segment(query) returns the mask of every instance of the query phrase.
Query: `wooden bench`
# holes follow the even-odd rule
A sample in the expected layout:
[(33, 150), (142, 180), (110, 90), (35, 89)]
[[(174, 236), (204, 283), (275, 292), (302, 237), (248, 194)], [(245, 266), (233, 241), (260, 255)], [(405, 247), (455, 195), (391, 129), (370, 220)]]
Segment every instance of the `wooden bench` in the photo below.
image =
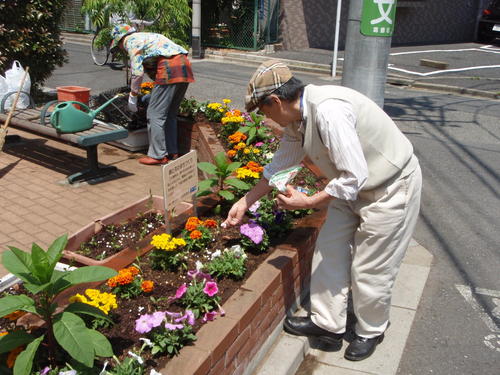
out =
[[(71, 183), (93, 179), (105, 176), (118, 170), (115, 166), (107, 166), (99, 167), (97, 148), (98, 144), (122, 139), (127, 137), (128, 133), (127, 129), (95, 120), (92, 128), (88, 130), (74, 133), (60, 133), (53, 127), (49, 123), (44, 125), (40, 123), (40, 109), (29, 109), (15, 110), (9, 125), (18, 128), (58, 140), (68, 142), (86, 149), (87, 155), (88, 168), (80, 172), (71, 175), (67, 177), (68, 182)], [(7, 114), (0, 113), (0, 121), (5, 122), (7, 118)]]

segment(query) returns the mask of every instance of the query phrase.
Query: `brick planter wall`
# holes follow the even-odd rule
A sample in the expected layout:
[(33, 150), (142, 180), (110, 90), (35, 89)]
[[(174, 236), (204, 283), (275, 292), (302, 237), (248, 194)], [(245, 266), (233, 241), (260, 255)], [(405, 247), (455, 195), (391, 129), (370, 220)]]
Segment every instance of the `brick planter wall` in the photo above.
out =
[[(285, 316), (287, 311), (308, 288), (310, 277), (312, 255), (316, 238), (325, 217), (325, 211), (321, 210), (302, 219), (289, 236), (254, 272), (239, 290), (223, 305), (226, 315), (204, 325), (197, 333), (198, 339), (193, 346), (187, 346), (182, 349), (179, 356), (172, 358), (160, 372), (164, 374), (189, 375), (219, 375), (244, 374), (254, 357), (274, 330)], [(216, 153), (223, 149), (209, 124), (203, 123), (195, 123), (192, 134), (198, 138), (190, 142), (198, 144), (198, 156), (200, 161), (211, 161)]]

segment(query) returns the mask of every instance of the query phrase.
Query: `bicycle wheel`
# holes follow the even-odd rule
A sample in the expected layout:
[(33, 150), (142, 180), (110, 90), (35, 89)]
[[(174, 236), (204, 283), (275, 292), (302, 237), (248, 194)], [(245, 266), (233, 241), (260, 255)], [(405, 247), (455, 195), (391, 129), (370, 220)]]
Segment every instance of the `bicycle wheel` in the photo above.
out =
[(109, 46), (96, 46), (97, 36), (99, 34), (95, 34), (92, 40), (91, 51), (92, 58), (95, 64), (99, 66), (102, 66), (106, 64), (108, 60), (110, 53)]

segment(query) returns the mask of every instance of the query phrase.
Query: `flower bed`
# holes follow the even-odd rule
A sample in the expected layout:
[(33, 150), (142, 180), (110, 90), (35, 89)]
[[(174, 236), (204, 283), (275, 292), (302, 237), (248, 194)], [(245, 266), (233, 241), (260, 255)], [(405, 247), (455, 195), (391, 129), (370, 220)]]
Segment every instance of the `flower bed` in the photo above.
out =
[[(209, 223), (210, 217), (194, 224), (195, 219), (188, 221), (181, 237), (153, 238), (154, 252), (137, 260), (137, 268), (122, 269), (97, 292), (93, 290), (97, 284), (85, 285), (59, 296), (57, 300), (97, 304), (98, 299), (105, 301), (106, 314), (116, 315), (119, 324), (101, 329), (113, 344), (115, 352), (122, 353), (121, 364), (132, 363), (133, 355), (148, 358), (148, 365), (163, 373), (186, 374), (225, 374), (249, 372), (255, 364), (252, 360), (283, 318), (285, 313), (300, 296), (308, 284), (313, 245), (325, 212), (320, 211), (296, 221), (293, 232), (284, 240), (274, 242), (275, 247), (268, 253), (263, 252), (267, 249), (265, 234), (260, 228), (267, 220), (281, 217), (272, 210), (266, 214), (262, 210), (270, 204), (263, 200), (261, 206), (252, 208), (254, 222), (249, 222), (238, 230), (230, 230), (211, 225), (207, 229), (202, 223)], [(194, 126), (202, 160), (208, 160), (203, 169), (209, 175), (213, 175), (213, 168), (235, 171), (242, 166), (238, 161), (221, 161), (231, 142), (223, 144), (211, 125), (205, 122)], [(225, 267), (209, 265), (213, 259), (221, 257), (226, 253), (220, 251), (217, 257), (212, 256), (219, 250), (232, 247), (237, 242), (247, 250), (247, 273), (242, 281), (233, 284), (228, 276), (218, 277)], [(214, 207), (213, 202), (234, 199), (243, 185), (228, 174), (211, 196), (199, 202)], [(194, 331), (197, 337), (196, 343), (184, 347), (178, 355), (166, 361), (152, 356), (155, 349), (174, 354), (183, 346), (191, 341)], [(199, 245), (208, 232), (217, 240), (211, 254), (204, 252), (210, 241)], [(148, 355), (144, 351), (146, 344), (140, 345), (139, 339), (145, 336), (155, 343)], [(238, 179), (250, 185), (256, 179), (254, 175), (241, 173)], [(273, 240), (286, 225), (277, 225), (275, 229), (266, 228)], [(246, 160), (245, 166), (253, 173), (261, 173), (261, 169), (251, 169), (259, 160)], [(114, 304), (109, 292), (121, 298), (112, 312)], [(211, 271), (212, 276), (202, 276), (207, 272), (198, 262)], [(239, 144), (243, 137), (238, 135), (231, 138)], [(192, 301), (202, 297), (202, 303), (197, 305)], [(183, 248), (191, 251), (184, 259)], [(213, 320), (215, 313), (218, 318), (208, 324), (201, 322)], [(133, 347), (133, 353), (127, 358), (127, 351)], [(213, 167), (208, 167), (208, 161), (216, 162)], [(240, 155), (243, 159), (253, 152)], [(161, 249), (168, 251), (166, 259)], [(231, 112), (231, 120), (238, 116)], [(191, 271), (183, 275), (179, 270)], [(250, 150), (258, 146), (247, 145)]]

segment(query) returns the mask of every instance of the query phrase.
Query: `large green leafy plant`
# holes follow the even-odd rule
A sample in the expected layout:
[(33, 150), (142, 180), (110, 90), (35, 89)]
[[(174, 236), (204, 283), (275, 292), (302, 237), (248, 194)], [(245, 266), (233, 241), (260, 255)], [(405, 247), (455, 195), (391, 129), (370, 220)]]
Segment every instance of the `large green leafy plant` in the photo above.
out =
[(109, 357), (113, 355), (111, 345), (104, 335), (94, 330), (87, 328), (84, 321), (79, 315), (85, 315), (105, 319), (109, 319), (100, 309), (80, 302), (71, 303), (62, 309), (58, 308), (55, 299), (58, 294), (71, 287), (82, 283), (103, 281), (116, 275), (116, 271), (107, 267), (97, 266), (90, 266), (78, 268), (70, 271), (56, 271), (56, 266), (67, 243), (67, 236), (65, 235), (55, 240), (46, 251), (33, 242), (31, 253), (25, 252), (17, 248), (9, 246), (9, 250), (3, 253), (3, 264), (6, 269), (19, 278), (32, 296), (24, 295), (9, 295), (0, 299), (0, 316), (4, 316), (18, 310), (24, 311), (37, 315), (43, 320), (45, 329), (43, 334), (37, 333), (29, 333), (23, 329), (15, 330), (4, 336), (0, 337), (0, 353), (4, 353), (25, 344), (25, 349), (20, 353), (16, 360), (13, 371), (14, 375), (30, 375), (36, 354), (43, 341), (48, 350), (48, 360), (52, 367), (56, 367), (56, 351), (59, 345), (78, 363), (90, 368), (93, 367), (95, 357)]
[(202, 162), (198, 163), (198, 168), (211, 176), (199, 183), (197, 196), (202, 196), (210, 194), (214, 188), (218, 188), (216, 192), (220, 197), (230, 202), (234, 201), (237, 195), (250, 189), (250, 185), (232, 176), (234, 171), (242, 165), (238, 162), (230, 162), (222, 151), (215, 155), (215, 164), (208, 162)]

